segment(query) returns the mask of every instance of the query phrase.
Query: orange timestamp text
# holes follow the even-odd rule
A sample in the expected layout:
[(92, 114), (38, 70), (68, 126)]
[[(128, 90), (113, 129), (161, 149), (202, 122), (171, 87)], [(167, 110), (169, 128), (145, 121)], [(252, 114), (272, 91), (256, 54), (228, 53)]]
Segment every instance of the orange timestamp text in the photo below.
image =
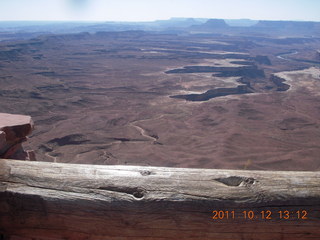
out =
[(212, 213), (212, 219), (217, 221), (218, 220), (230, 220), (235, 219), (256, 220), (307, 220), (308, 218), (308, 211), (306, 210), (294, 210), (296, 211), (282, 210), (277, 211), (271, 210), (264, 210), (260, 211), (248, 210), (237, 212), (234, 210), (228, 211), (230, 210), (213, 210)]

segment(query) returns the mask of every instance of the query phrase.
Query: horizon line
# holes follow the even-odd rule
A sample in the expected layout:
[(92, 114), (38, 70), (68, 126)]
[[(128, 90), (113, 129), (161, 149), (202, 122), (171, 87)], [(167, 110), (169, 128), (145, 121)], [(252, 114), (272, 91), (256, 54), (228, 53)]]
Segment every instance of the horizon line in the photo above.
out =
[(88, 23), (92, 22), (93, 23), (101, 22), (126, 23), (147, 23), (159, 21), (168, 21), (177, 19), (181, 19), (186, 20), (191, 19), (214, 20), (212, 19), (221, 20), (238, 20), (259, 21), (273, 21), (294, 22), (320, 22), (320, 21), (312, 20), (294, 19), (290, 20), (278, 19), (277, 20), (273, 19), (272, 20), (268, 19), (261, 19), (241, 18), (211, 18), (191, 17), (171, 17), (169, 18), (164, 19), (146, 20), (140, 20), (136, 21), (130, 20), (123, 21), (125, 20), (77, 20), (63, 19), (57, 20), (39, 19), (29, 20), (31, 19), (25, 20), (1, 20), (0, 18), (0, 22), (68, 22), (72, 22), (76, 23), (77, 22)]

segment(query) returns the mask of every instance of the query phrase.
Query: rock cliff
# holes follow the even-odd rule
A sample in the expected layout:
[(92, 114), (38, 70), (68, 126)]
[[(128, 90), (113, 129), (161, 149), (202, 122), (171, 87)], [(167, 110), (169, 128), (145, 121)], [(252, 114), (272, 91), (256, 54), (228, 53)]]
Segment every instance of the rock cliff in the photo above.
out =
[(206, 101), (213, 98), (222, 96), (233, 95), (248, 93), (253, 93), (253, 91), (246, 85), (240, 85), (234, 88), (220, 88), (209, 90), (204, 93), (200, 94), (196, 94), (178, 95), (170, 96), (171, 98), (175, 98), (184, 99), (188, 101)]
[(8, 159), (27, 160), (36, 160), (35, 155), (33, 151), (25, 151), (22, 146), (22, 143), (26, 141), (28, 136), (32, 131), (34, 127), (33, 122), (30, 116), (0, 113), (0, 158)]
[(283, 82), (287, 81), (286, 80), (275, 75), (272, 75), (270, 79), (276, 86), (277, 87), (276, 91), (287, 91), (290, 87), (291, 86)]

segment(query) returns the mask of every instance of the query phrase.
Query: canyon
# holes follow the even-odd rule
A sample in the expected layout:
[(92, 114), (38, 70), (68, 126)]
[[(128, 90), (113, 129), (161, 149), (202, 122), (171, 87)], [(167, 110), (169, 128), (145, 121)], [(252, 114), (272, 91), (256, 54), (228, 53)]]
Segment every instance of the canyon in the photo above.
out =
[(296, 32), (293, 23), (280, 23), (287, 29), (282, 33), (276, 22), (261, 22), (249, 28), (225, 26), (222, 22), (213, 20), (194, 26), (189, 25), (171, 32), (166, 29), (151, 32), (144, 29), (125, 29), (121, 31), (103, 31), (103, 24), (92, 28), (85, 26), (80, 30), (91, 30), (87, 32), (33, 34), (20, 39), (18, 34), (11, 33), (12, 38), (0, 42), (0, 112), (32, 116), (36, 126), (25, 145), (26, 151), (35, 150), (36, 160), (45, 162), (176, 167), (263, 170), (319, 170), (320, 140), (319, 129), (320, 109), (318, 105), (320, 84), (319, 55), (319, 39), (316, 34), (317, 24), (310, 25), (310, 35), (304, 35), (308, 31), (298, 23)]

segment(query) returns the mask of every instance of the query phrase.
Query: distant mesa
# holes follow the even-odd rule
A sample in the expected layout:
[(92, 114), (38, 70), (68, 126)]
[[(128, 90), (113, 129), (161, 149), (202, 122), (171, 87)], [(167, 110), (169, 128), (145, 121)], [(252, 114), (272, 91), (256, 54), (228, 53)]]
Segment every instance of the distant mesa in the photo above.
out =
[(318, 23), (316, 22), (312, 22), (294, 21), (268, 21), (262, 20), (258, 22), (254, 27), (259, 28), (263, 28), (282, 29), (312, 29), (318, 26)]
[(225, 29), (232, 28), (227, 24), (226, 23), (223, 19), (209, 19), (208, 21), (200, 25), (194, 25), (190, 27), (190, 30), (193, 31), (199, 31), (214, 32), (217, 30), (219, 30), (219, 32)]
[(167, 28), (182, 28), (189, 27), (193, 25), (199, 25), (204, 23), (206, 21), (201, 19), (187, 18), (172, 18), (168, 20), (157, 20), (151, 23), (148, 24), (151, 25), (157, 25), (158, 27)]
[(218, 28), (227, 28), (230, 26), (222, 19), (211, 19), (209, 20), (201, 26), (205, 27)]
[[(319, 36), (320, 30), (320, 22), (290, 21), (262, 21), (246, 19), (225, 19), (191, 18), (172, 18), (167, 20), (159, 20), (147, 22), (114, 22), (110, 21), (101, 23), (69, 23), (61, 22), (46, 24), (41, 23), (39, 26), (27, 26), (26, 23), (11, 23), (13, 22), (2, 23), (1, 26), (5, 31), (0, 33), (0, 35), (6, 39), (30, 39), (37, 40), (33, 44), (42, 44), (46, 42), (52, 42), (52, 40), (69, 40), (88, 39), (90, 34), (94, 34), (98, 32), (108, 32), (143, 31), (158, 31), (167, 34), (186, 34), (190, 33), (213, 34), (233, 34), (237, 33), (241, 35), (256, 36), (295, 36), (303, 37), (310, 36)], [(41, 43), (39, 40), (46, 38), (46, 41)], [(66, 37), (65, 32), (73, 33)], [(15, 27), (9, 26), (13, 24)], [(48, 39), (48, 34), (50, 34)]]
[[(286, 37), (293, 36), (319, 36), (320, 28), (320, 23), (318, 22), (289, 21), (267, 21), (249, 22), (243, 24), (239, 21), (240, 22), (230, 22), (227, 20), (225, 21), (221, 19), (209, 19), (206, 23), (199, 25), (195, 25), (189, 28), (192, 32), (201, 32), (222, 34), (226, 34), (230, 33), (232, 34), (236, 33), (240, 34), (259, 35), (261, 34), (266, 35), (279, 35), (281, 36), (286, 35)], [(230, 23), (229, 26), (226, 21)]]
[(258, 20), (244, 19), (225, 19), (225, 21), (229, 26), (234, 27), (250, 27), (258, 23), (259, 22)]
[[(293, 21), (258, 21), (260, 22), (251, 27), (253, 31), (258, 32), (262, 32), (268, 34), (274, 35), (275, 34), (286, 35), (286, 37), (289, 37), (290, 35), (295, 36), (301, 36), (305, 37), (307, 35), (319, 35), (320, 29), (320, 23), (318, 22), (313, 22)], [(306, 39), (302, 38), (301, 41), (305, 40)], [(282, 38), (278, 40), (281, 42)]]

